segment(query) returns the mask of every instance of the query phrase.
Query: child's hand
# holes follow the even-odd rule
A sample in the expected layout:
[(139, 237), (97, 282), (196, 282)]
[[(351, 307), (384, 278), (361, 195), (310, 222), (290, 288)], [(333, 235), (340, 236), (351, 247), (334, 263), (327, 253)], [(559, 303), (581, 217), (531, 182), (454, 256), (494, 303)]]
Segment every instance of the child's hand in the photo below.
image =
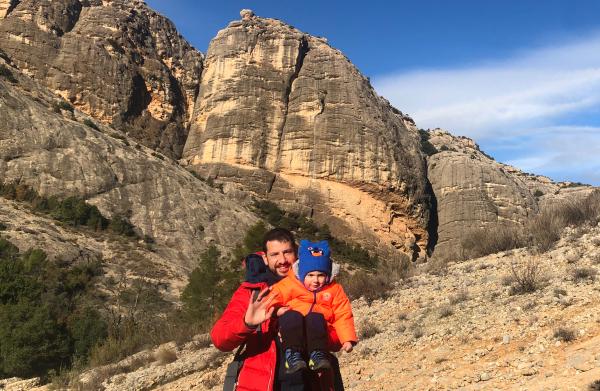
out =
[(342, 346), (342, 350), (343, 350), (347, 353), (351, 352), (353, 350), (353, 346), (352, 342), (348, 341), (346, 342), (344, 342)]
[(278, 317), (282, 316), (283, 314), (289, 310), (289, 307), (280, 307), (277, 311), (276, 313)]

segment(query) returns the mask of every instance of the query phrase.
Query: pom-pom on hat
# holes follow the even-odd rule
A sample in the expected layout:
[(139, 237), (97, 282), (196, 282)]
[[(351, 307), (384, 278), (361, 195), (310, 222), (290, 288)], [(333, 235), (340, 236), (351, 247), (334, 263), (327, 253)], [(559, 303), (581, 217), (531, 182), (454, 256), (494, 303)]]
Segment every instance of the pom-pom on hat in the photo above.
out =
[(300, 281), (303, 281), (308, 273), (314, 271), (320, 271), (326, 273), (328, 277), (328, 282), (331, 277), (332, 271), (332, 263), (330, 257), (330, 249), (327, 241), (312, 242), (307, 240), (301, 240), (298, 251), (298, 256), (299, 260), (298, 271)]

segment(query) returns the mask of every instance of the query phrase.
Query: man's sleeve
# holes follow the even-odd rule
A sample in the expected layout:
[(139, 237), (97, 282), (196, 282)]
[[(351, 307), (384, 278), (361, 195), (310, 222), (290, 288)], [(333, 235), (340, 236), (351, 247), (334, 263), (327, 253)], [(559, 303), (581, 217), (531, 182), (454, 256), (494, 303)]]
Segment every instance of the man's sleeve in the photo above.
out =
[(248, 336), (254, 333), (255, 329), (250, 328), (244, 323), (244, 318), (250, 299), (251, 290), (240, 286), (234, 293), (229, 303), (221, 316), (214, 325), (210, 333), (212, 341), (216, 348), (222, 351), (232, 351), (244, 342)]
[(337, 334), (339, 339), (342, 343), (350, 341), (351, 342), (357, 342), (358, 340), (355, 328), (353, 315), (349, 299), (340, 285), (338, 290), (335, 295), (332, 303), (335, 316), (333, 326)]

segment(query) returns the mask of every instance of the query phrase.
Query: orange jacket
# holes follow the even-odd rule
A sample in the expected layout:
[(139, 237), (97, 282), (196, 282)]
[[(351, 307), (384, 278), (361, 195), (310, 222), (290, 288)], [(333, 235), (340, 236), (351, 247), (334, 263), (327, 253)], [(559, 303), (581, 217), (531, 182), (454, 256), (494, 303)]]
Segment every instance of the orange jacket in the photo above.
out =
[(278, 307), (286, 306), (293, 310), (300, 312), (305, 316), (312, 311), (323, 314), (328, 326), (334, 329), (338, 336), (341, 343), (358, 341), (356, 334), (350, 302), (341, 285), (334, 281), (331, 282), (319, 290), (314, 292), (307, 290), (295, 275), (290, 275), (272, 286), (272, 291), (271, 295), (275, 295), (271, 306)]

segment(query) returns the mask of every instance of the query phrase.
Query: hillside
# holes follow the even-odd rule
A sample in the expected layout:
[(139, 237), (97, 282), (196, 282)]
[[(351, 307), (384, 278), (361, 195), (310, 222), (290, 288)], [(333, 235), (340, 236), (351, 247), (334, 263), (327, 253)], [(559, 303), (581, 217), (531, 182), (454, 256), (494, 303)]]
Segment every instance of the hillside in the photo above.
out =
[[(600, 379), (600, 284), (598, 277), (600, 263), (600, 225), (583, 229), (567, 229), (563, 238), (551, 252), (536, 256), (526, 249), (513, 250), (459, 263), (452, 263), (435, 273), (421, 273), (400, 282), (387, 298), (368, 303), (364, 299), (354, 300), (353, 307), (362, 340), (353, 353), (339, 355), (345, 384), (348, 390), (568, 390), (587, 390), (589, 384)], [(84, 375), (81, 380), (109, 390), (133, 389), (170, 391), (181, 390), (219, 390), (231, 354), (224, 354), (207, 345), (207, 336), (198, 336), (195, 341), (182, 345), (171, 343), (131, 357), (115, 366), (98, 368)], [(536, 278), (539, 285), (532, 293), (520, 293), (513, 277), (520, 274), (528, 266), (535, 265), (539, 273)], [(174, 354), (170, 360), (164, 360), (161, 350)]]
[[(361, 329), (375, 335), (364, 339), (354, 353), (341, 356), (345, 380), (350, 390), (391, 389), (540, 389), (569, 381), (583, 388), (598, 376), (598, 268), (600, 227), (567, 222), (564, 233), (549, 223), (547, 231), (562, 238), (555, 247), (552, 239), (541, 251), (527, 230), (558, 206), (574, 207), (597, 189), (580, 184), (556, 182), (495, 161), (472, 140), (439, 129), (425, 130), (378, 94), (359, 70), (324, 38), (311, 36), (281, 21), (257, 16), (248, 10), (215, 35), (205, 56), (191, 46), (168, 20), (137, 0), (0, 0), (0, 239), (9, 241), (25, 254), (36, 247), (43, 250), (51, 262), (71, 269), (82, 263), (100, 264), (101, 274), (91, 281), (102, 301), (101, 314), (122, 319), (121, 294), (141, 282), (155, 291), (162, 306), (147, 312), (157, 318), (181, 306), (181, 293), (204, 251), (213, 247), (229, 261), (238, 253), (250, 228), (276, 224), (268, 214), (278, 205), (277, 220), (291, 222), (299, 234), (331, 234), (345, 250), (364, 255), (366, 262), (353, 262), (351, 270), (395, 286), (385, 299), (353, 301)], [(144, 351), (117, 365), (101, 367), (83, 374), (80, 380), (92, 389), (209, 389), (218, 389), (229, 356), (215, 351), (201, 334), (194, 342), (164, 345), (160, 352)], [(511, 295), (507, 275), (532, 259), (540, 266), (546, 281), (532, 293)], [(500, 231), (516, 237), (520, 248), (469, 261), (469, 247), (481, 237), (500, 238)], [(64, 215), (91, 212), (100, 223), (74, 222)], [(560, 327), (574, 331), (574, 341), (557, 343), (554, 333)], [(1, 380), (0, 389), (29, 389), (36, 380), (25, 383)], [(413, 273), (408, 279), (390, 282), (389, 266)]]

